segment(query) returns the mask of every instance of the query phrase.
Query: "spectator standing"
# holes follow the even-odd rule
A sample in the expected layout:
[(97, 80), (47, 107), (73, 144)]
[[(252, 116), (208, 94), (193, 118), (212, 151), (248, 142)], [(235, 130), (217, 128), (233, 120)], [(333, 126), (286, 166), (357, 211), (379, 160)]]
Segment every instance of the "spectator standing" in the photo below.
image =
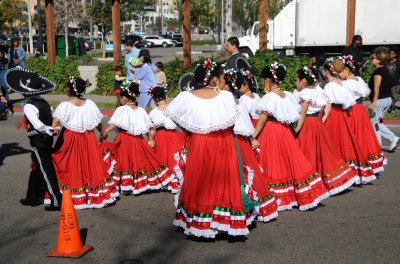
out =
[(323, 77), (323, 65), (326, 59), (326, 57), (323, 51), (321, 50), (314, 50), (310, 55), (310, 59), (311, 65), (315, 67), (318, 71), (317, 82), (317, 86), (318, 84), (321, 88), (325, 88), (324, 87), (329, 81)]
[(392, 85), (391, 89), (392, 101), (391, 107), (389, 108), (388, 112), (397, 111), (396, 104), (396, 102), (397, 92), (400, 87), (400, 61), (398, 60), (399, 52), (398, 48), (396, 47), (391, 47), (389, 50), (389, 60), (386, 66), (392, 78)]
[(8, 51), (8, 55), (9, 61), (8, 68), (10, 69), (19, 66), (22, 68), (26, 68), (26, 54), (22, 46), (20, 46), (20, 40), (17, 36), (12, 39), (12, 44)]
[(156, 77), (157, 85), (162, 85), (163, 83), (167, 83), (167, 79), (164, 70), (164, 64), (162, 62), (158, 62), (155, 64), (156, 68)]
[(373, 51), (371, 58), (371, 64), (375, 69), (370, 78), (368, 84), (371, 91), (369, 98), (371, 103), (367, 108), (372, 111), (370, 117), (373, 126), (379, 142), (381, 145), (381, 137), (383, 137), (390, 142), (391, 142), (389, 150), (394, 151), (398, 145), (399, 139), (392, 131), (383, 124), (383, 117), (384, 113), (388, 110), (391, 105), (392, 101), (391, 96), (392, 78), (387, 68), (383, 66), (387, 63), (388, 57), (388, 53), (386, 49), (381, 46)]
[(8, 94), (5, 79), (6, 66), (8, 62), (7, 58), (5, 58), (5, 54), (1, 51), (0, 52), (0, 84), (2, 97), (5, 99), (3, 103), (6, 103), (8, 108), (12, 114), (13, 112), (14, 114), (13, 106)]
[(121, 66), (117, 66), (115, 67), (114, 86), (114, 92), (116, 96), (116, 108), (120, 106), (121, 104), (121, 97), (120, 95), (121, 91), (121, 87), (123, 83), (124, 80), (126, 80), (126, 77), (123, 77), (122, 74), (122, 68)]
[(150, 99), (152, 99), (148, 92), (150, 89), (156, 87), (157, 85), (155, 74), (152, 68), (152, 63), (150, 57), (150, 52), (146, 49), (142, 49), (139, 54), (140, 62), (137, 63), (131, 62), (131, 66), (136, 67), (133, 72), (134, 74), (134, 78), (140, 82), (140, 95), (138, 101), (138, 105), (145, 110), (150, 103), (151, 100), (151, 105), (154, 106), (154, 102)]
[(355, 69), (352, 73), (356, 76), (360, 76), (360, 70), (362, 67), (364, 63), (362, 45), (363, 45), (362, 40), (362, 36), (358, 35), (354, 35), (352, 39), (352, 43), (348, 46), (343, 49), (342, 54), (343, 55), (352, 55), (354, 61)]
[(132, 40), (128, 40), (124, 43), (124, 47), (127, 52), (127, 53), (125, 57), (125, 65), (127, 68), (127, 74), (126, 79), (129, 81), (131, 81), (135, 79), (134, 73), (135, 69), (130, 63), (131, 58), (139, 58), (139, 55), (140, 49), (136, 48)]

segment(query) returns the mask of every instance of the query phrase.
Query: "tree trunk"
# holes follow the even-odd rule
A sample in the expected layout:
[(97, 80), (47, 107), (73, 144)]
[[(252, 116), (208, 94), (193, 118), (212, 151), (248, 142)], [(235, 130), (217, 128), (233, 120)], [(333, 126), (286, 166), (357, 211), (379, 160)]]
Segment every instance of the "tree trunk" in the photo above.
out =
[(186, 69), (190, 67), (191, 59), (191, 7), (190, 0), (182, 0), (183, 18), (183, 67)]
[(55, 62), (56, 54), (55, 35), (54, 14), (54, 4), (53, 0), (45, 0), (45, 4), (46, 24), (46, 31), (47, 45), (48, 53), (47, 57), (49, 65), (50, 64), (54, 64)]
[(113, 38), (114, 58), (114, 67), (118, 65), (121, 61), (122, 57), (121, 56), (121, 37), (120, 16), (120, 4), (119, 0), (115, 0), (113, 1), (112, 12), (112, 24)]
[(356, 0), (347, 0), (347, 19), (346, 38), (346, 44), (347, 46), (351, 44), (353, 36), (354, 36), (355, 32), (355, 14), (356, 4)]
[(68, 33), (68, 24), (69, 24), (67, 12), (69, 12), (68, 7), (68, 2), (66, 1), (64, 2), (65, 12), (64, 30), (65, 44), (65, 56), (68, 57), (69, 55), (69, 50)]
[(265, 51), (267, 48), (267, 24), (268, 16), (267, 12), (268, 12), (267, 8), (268, 4), (268, 0), (260, 0), (259, 3), (259, 50), (261, 51)]

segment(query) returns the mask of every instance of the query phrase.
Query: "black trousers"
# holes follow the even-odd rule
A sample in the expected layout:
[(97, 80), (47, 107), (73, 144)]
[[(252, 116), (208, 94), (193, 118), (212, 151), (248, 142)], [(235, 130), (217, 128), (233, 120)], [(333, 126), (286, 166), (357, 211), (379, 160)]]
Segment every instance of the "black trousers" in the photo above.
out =
[(52, 206), (61, 206), (61, 194), (58, 186), (58, 182), (55, 171), (52, 161), (51, 154), (52, 144), (53, 140), (52, 137), (34, 136), (30, 138), (32, 150), (32, 159), (34, 163), (36, 168), (31, 171), (26, 198), (30, 202), (36, 202), (43, 197), (43, 190), (47, 190), (49, 194)]

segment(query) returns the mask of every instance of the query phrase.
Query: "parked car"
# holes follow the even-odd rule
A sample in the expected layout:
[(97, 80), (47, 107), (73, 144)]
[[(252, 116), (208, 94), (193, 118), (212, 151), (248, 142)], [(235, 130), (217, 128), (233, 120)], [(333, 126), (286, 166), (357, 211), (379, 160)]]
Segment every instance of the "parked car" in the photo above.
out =
[(167, 34), (162, 36), (167, 36), (165, 37), (173, 40), (178, 44), (175, 46), (182, 46), (183, 44), (183, 38), (182, 34), (178, 33), (173, 33), (171, 34)]
[(84, 36), (86, 37), (83, 37), (85, 45), (85, 47), (87, 51), (93, 49), (94, 49), (94, 42), (93, 38), (89, 36)]
[(168, 47), (173, 46), (177, 43), (171, 39), (164, 38), (160, 36), (145, 36), (144, 39), (151, 42), (156, 46)]

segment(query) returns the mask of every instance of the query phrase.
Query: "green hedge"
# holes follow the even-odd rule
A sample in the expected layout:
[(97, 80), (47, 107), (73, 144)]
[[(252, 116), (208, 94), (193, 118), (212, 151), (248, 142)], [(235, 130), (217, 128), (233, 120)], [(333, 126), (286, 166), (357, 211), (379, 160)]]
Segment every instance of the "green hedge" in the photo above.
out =
[[(185, 70), (183, 68), (183, 63), (181, 59), (175, 58), (174, 60), (164, 64), (164, 70), (167, 77), (168, 83), (170, 87), (168, 94), (169, 97), (175, 97), (179, 93), (178, 84), (179, 79), (185, 72), (193, 71), (196, 66), (203, 59), (192, 63), (191, 69)], [(99, 65), (98, 72), (96, 76), (97, 82), (97, 88), (91, 93), (101, 95), (114, 95), (114, 71), (113, 62), (108, 62), (103, 64)], [(126, 75), (126, 68), (123, 60), (120, 65), (122, 66), (123, 70), (123, 75)]]
[(78, 65), (73, 59), (67, 58), (63, 58), (57, 57), (54, 65), (48, 64), (47, 60), (42, 58), (36, 58), (32, 57), (27, 60), (27, 68), (39, 74), (44, 76), (50, 80), (56, 83), (57, 86), (53, 93), (58, 93), (63, 94), (70, 74), (79, 75)]
[[(310, 59), (306, 57), (294, 57), (280, 56), (270, 51), (263, 52), (258, 52), (248, 60), (255, 72), (259, 83), (259, 93), (264, 94), (262, 82), (260, 76), (262, 69), (269, 65), (273, 59), (285, 65), (287, 69), (287, 75), (284, 81), (281, 85), (281, 89), (289, 91), (293, 91), (295, 89), (296, 75), (296, 71), (301, 68), (301, 67), (310, 63)], [(184, 73), (193, 71), (197, 64), (201, 63), (205, 59), (203, 58), (193, 62), (188, 70), (183, 70), (183, 62), (180, 58), (176, 58), (173, 60), (164, 64), (164, 69), (170, 88), (168, 95), (170, 97), (174, 97), (180, 92), (177, 86), (180, 78)], [(113, 62), (109, 62), (99, 66), (99, 70), (97, 74), (97, 88), (92, 93), (103, 95), (113, 95), (114, 88), (113, 87)], [(363, 74), (364, 80), (368, 81), (373, 69), (369, 66)], [(121, 65), (123, 68), (123, 75), (127, 71), (122, 61)]]
[(210, 39), (206, 40), (193, 40), (191, 43), (191, 45), (195, 45), (193, 46), (200, 45), (216, 45), (219, 43), (215, 42), (217, 41), (213, 39)]

